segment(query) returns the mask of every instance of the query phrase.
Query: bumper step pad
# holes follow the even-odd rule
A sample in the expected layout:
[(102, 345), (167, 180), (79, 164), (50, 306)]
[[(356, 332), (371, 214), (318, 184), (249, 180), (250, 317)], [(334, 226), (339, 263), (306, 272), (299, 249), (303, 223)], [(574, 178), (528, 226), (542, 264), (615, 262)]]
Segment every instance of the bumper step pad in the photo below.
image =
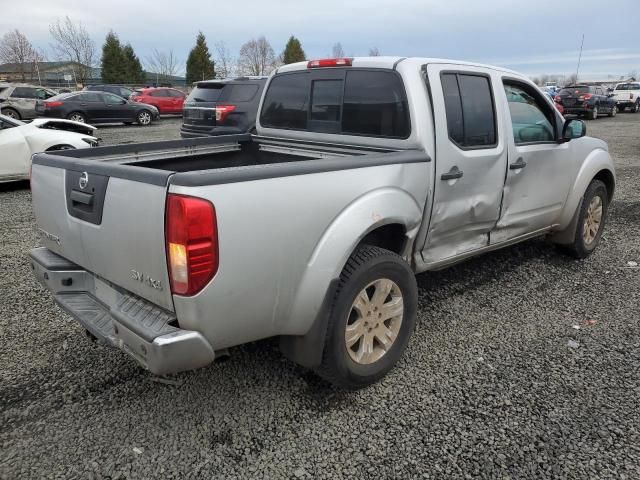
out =
[(116, 345), (115, 331), (109, 311), (96, 299), (87, 293), (82, 292), (80, 293), (65, 293), (56, 295), (55, 297), (59, 305), (70, 314), (76, 318), (86, 329), (99, 339), (104, 341), (109, 344)]

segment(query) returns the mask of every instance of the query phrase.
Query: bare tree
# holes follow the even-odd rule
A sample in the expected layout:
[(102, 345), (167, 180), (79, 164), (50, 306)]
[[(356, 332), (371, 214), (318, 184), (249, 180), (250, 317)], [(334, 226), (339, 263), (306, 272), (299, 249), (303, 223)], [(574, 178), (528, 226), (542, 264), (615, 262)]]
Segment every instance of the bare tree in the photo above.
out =
[(214, 51), (215, 69), (216, 77), (221, 78), (227, 78), (233, 76), (235, 69), (235, 59), (233, 58), (224, 41), (219, 41), (214, 44)]
[(381, 56), (381, 54), (378, 48), (377, 47), (373, 47), (369, 49), (369, 56)]
[(637, 70), (632, 70), (628, 75), (629, 78), (637, 80), (638, 78), (638, 74)]
[(81, 22), (74, 24), (67, 15), (63, 21), (59, 17), (54, 23), (49, 26), (49, 30), (54, 41), (52, 48), (56, 56), (61, 60), (69, 61), (74, 63), (73, 70), (76, 83), (85, 84), (91, 73), (92, 69), (96, 63), (97, 55), (95, 44)]
[(338, 42), (332, 46), (332, 58), (340, 58), (345, 56), (345, 54), (342, 46), (340, 42)]
[(238, 64), (241, 73), (247, 75), (267, 75), (272, 71), (276, 63), (276, 59), (273, 48), (263, 35), (257, 39), (252, 39), (244, 44), (240, 50)]
[(176, 76), (178, 72), (180, 62), (171, 49), (167, 52), (154, 49), (151, 55), (146, 58), (146, 66), (148, 70), (156, 75), (156, 83), (160, 83), (162, 81), (168, 81), (172, 77)]
[(567, 85), (572, 85), (576, 83), (577, 81), (577, 75), (575, 72), (567, 77)]
[(0, 40), (0, 61), (4, 63), (15, 63), (21, 76), (23, 82), (27, 80), (27, 71), (31, 76), (33, 71), (32, 67), (32, 63), (38, 61), (38, 52), (33, 47), (25, 35), (17, 29), (7, 33)]

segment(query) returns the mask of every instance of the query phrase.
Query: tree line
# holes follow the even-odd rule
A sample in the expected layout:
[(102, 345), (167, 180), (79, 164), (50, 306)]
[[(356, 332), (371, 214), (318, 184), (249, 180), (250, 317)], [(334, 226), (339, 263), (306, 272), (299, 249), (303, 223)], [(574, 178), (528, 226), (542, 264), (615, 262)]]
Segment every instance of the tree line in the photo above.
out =
[[(210, 50), (205, 35), (201, 31), (196, 35), (195, 44), (184, 61), (174, 54), (173, 50), (153, 50), (144, 60), (138, 56), (129, 42), (122, 42), (115, 31), (108, 32), (100, 52), (82, 22), (73, 22), (68, 16), (54, 21), (49, 27), (52, 42), (50, 53), (55, 60), (72, 63), (74, 83), (84, 84), (91, 77), (93, 68), (100, 66), (102, 81), (106, 83), (140, 84), (149, 82), (156, 83), (170, 83), (179, 72), (186, 71), (186, 81), (188, 85), (195, 81), (214, 78), (224, 78), (236, 75), (265, 76), (280, 65), (307, 60), (306, 54), (299, 39), (292, 35), (278, 55), (265, 36), (251, 39), (241, 46), (237, 55), (233, 55), (223, 41), (215, 42)], [(33, 46), (26, 36), (17, 29), (0, 37), (0, 63), (17, 63), (23, 82), (33, 77), (33, 72), (40, 62), (49, 60), (46, 52)], [(340, 42), (332, 46), (331, 56), (336, 57), (346, 56)], [(369, 50), (369, 55), (380, 55), (379, 50), (375, 47)]]

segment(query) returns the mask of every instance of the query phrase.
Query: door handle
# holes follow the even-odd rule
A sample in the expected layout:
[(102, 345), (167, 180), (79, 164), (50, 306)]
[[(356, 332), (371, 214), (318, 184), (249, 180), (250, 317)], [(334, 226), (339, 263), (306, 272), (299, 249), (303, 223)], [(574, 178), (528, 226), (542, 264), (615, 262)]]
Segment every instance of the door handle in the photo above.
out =
[(524, 161), (522, 157), (519, 157), (516, 161), (516, 162), (509, 165), (509, 168), (512, 170), (522, 169), (522, 168), (526, 167), (527, 163)]
[(446, 173), (441, 175), (441, 180), (451, 180), (461, 178), (463, 175), (463, 171), (459, 170), (457, 166), (455, 166), (450, 169), (450, 171)]

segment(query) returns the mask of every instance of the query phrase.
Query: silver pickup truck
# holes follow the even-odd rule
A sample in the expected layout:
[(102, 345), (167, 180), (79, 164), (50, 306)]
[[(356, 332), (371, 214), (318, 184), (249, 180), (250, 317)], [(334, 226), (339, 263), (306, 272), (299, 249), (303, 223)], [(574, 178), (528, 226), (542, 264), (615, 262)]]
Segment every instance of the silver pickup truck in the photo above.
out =
[(382, 378), (400, 358), (414, 329), (417, 310), (416, 273), (440, 269), (474, 256), (544, 234), (579, 259), (591, 254), (599, 242), (615, 187), (614, 167), (605, 142), (585, 136), (585, 124), (579, 120), (565, 120), (527, 77), (500, 68), (439, 59), (375, 57), (318, 60), (282, 66), (268, 80), (259, 108), (256, 135), (235, 135), (39, 154), (34, 159), (31, 180), (34, 210), (44, 246), (30, 251), (36, 277), (51, 290), (58, 304), (101, 341), (123, 349), (156, 375), (206, 366), (229, 347), (278, 335), (283, 354), (343, 388), (359, 388)]

